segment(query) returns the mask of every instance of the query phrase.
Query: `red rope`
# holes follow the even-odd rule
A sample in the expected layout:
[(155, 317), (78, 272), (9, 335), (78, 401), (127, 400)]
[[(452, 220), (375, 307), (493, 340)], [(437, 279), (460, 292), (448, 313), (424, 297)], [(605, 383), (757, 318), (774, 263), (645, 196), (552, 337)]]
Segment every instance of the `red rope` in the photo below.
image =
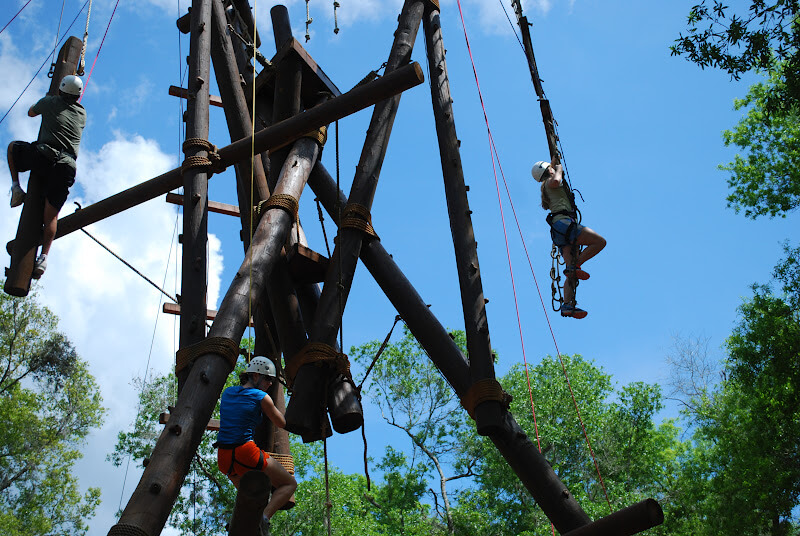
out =
[(115, 15), (120, 0), (117, 0), (114, 7), (103, 37), (93, 62), (92, 66), (84, 84), (84, 89), (79, 101), (80, 102), (83, 96), (86, 92), (86, 88), (91, 77), (101, 51), (112, 21)]
[(32, 0), (28, 0), (20, 9), (9, 21), (0, 31), (0, 35), (1, 34), (25, 8)]
[(586, 430), (577, 402), (552, 326), (524, 238), (510, 192), (493, 138), (479, 82), (476, 68), (467, 33), (460, 0), (456, 0), (458, 7), (468, 51), (488, 133), (492, 163), (498, 198), (511, 279), (523, 357), (537, 441), (541, 453), (541, 448), (536, 420), (532, 391), (522, 332), (518, 302), (516, 293), (508, 241), (503, 207), (495, 165), (495, 159), (499, 168), (512, 211), (539, 297), (548, 326), (568, 387), (581, 427), (587, 445), (609, 508), (613, 510), (604, 481), (600, 472), (599, 466)]

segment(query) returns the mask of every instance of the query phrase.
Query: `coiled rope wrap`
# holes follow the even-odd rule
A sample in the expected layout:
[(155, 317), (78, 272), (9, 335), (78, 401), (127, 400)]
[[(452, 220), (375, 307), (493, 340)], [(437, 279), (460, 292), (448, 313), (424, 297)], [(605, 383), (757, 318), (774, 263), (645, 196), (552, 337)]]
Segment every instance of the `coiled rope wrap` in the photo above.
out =
[(176, 352), (176, 364), (175, 369), (176, 373), (191, 365), (200, 356), (211, 353), (220, 355), (228, 361), (233, 369), (236, 365), (239, 354), (239, 344), (234, 340), (224, 337), (209, 337), (199, 342), (180, 349)]
[(294, 475), (295, 473), (295, 467), (293, 457), (291, 454), (284, 454), (268, 452), (269, 456), (279, 462), (283, 467), (289, 474)]
[(308, 364), (314, 364), (320, 367), (327, 365), (338, 373), (343, 375), (352, 381), (350, 370), (349, 358), (344, 353), (338, 352), (332, 347), (323, 343), (309, 342), (294, 356), (289, 361), (284, 370), (288, 388), (292, 387), (296, 376), (300, 368)]
[(119, 523), (113, 526), (112, 526), (108, 533), (108, 536), (149, 536), (149, 534), (139, 527), (134, 525)]
[(503, 390), (502, 386), (494, 378), (488, 378), (477, 381), (471, 385), (465, 396), (461, 398), (461, 404), (467, 411), (470, 417), (474, 420), (474, 416), (475, 408), (483, 402), (492, 401), (499, 401), (507, 411), (512, 400), (512, 396)]
[(187, 170), (195, 168), (207, 168), (206, 172), (210, 175), (224, 171), (225, 167), (215, 145), (202, 138), (187, 138), (182, 145), (184, 155), (190, 147), (198, 147), (207, 152), (208, 156), (190, 156), (186, 157), (181, 166), (181, 174), (183, 175)]
[(299, 205), (298, 200), (290, 195), (286, 194), (272, 194), (269, 198), (258, 203), (258, 205), (254, 206), (254, 214), (258, 219), (268, 210), (272, 208), (280, 208), (287, 212), (292, 218), (293, 222), (297, 221)]
[(371, 237), (379, 239), (379, 238), (372, 225), (371, 217), (371, 213), (365, 206), (355, 203), (348, 203), (343, 210), (340, 226), (340, 228), (351, 228), (359, 230)]
[(276, 146), (269, 149), (270, 153), (284, 148), (302, 138), (309, 138), (317, 142), (321, 147), (324, 146), (327, 140), (327, 134), (328, 126), (323, 126), (318, 129), (310, 131), (300, 136), (299, 138), (291, 140)]

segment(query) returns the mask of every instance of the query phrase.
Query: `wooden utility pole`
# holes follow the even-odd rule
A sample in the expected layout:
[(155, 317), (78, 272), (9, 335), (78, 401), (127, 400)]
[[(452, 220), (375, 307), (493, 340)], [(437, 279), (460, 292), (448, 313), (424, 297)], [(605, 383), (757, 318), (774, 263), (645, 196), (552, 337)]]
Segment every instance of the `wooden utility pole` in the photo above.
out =
[[(31, 282), (31, 275), (43, 234), (44, 193), (42, 179), (38, 172), (30, 171), (25, 202), (22, 208), (16, 236), (9, 249), (11, 256), (10, 267), (6, 270), (5, 292), (12, 296), (23, 297), (29, 294)], [(55, 69), (47, 95), (58, 95), (60, 83), (64, 76), (75, 74), (79, 63), (83, 44), (79, 38), (70, 36), (60, 50), (55, 65)]]
[[(209, 129), (209, 99), (211, 48), (211, 0), (193, 0), (190, 21), (191, 32), (188, 77), (189, 96), (186, 114), (186, 140), (184, 144), (185, 157), (183, 176), (184, 196), (182, 246), (181, 307), (179, 347), (184, 348), (203, 340), (205, 336), (205, 325), (204, 318), (207, 307), (207, 264), (208, 182), (210, 168), (201, 164), (195, 166), (190, 163), (200, 160), (209, 161), (209, 151), (201, 142), (207, 142)], [(182, 389), (189, 371), (183, 369), (176, 372), (179, 393)]]
[[(459, 148), (460, 144), (456, 132), (439, 12), (432, 4), (428, 4), (423, 19), (429, 70), (429, 80), (449, 217), (460, 287), (470, 369), (471, 384), (475, 394), (482, 388), (488, 393), (491, 386), (495, 388), (495, 394), (501, 391), (496, 383), (491, 345), (477, 251), (477, 243), (475, 239)], [(487, 435), (499, 432), (502, 425), (502, 409), (500, 400), (484, 400), (475, 396), (476, 406), (468, 409), (473, 413), (479, 435)]]

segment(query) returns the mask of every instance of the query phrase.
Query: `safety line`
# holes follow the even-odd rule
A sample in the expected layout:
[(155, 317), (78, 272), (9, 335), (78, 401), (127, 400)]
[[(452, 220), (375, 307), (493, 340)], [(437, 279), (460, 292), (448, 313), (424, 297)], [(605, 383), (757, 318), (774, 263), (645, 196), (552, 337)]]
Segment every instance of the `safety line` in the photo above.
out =
[(51, 54), (52, 58), (51, 69), (55, 69), (55, 64), (57, 57), (57, 50), (59, 41), (59, 37), (60, 29), (63, 17), (63, 13), (66, 0), (62, 0), (62, 5), (60, 13), (59, 18), (57, 29), (54, 42), (53, 50)]
[[(253, 208), (254, 202), (255, 158), (256, 107), (256, 79), (257, 75), (255, 67), (256, 63), (257, 7), (257, 0), (254, 0), (253, 7), (253, 34), (250, 38), (253, 45), (253, 52), (252, 61), (253, 65), (252, 78), (252, 88), (251, 101), (252, 105), (251, 122), (251, 144), (250, 167), (250, 205), (249, 209), (250, 215), (248, 253), (252, 247), (254, 232), (253, 226), (254, 220), (254, 212)], [(253, 258), (251, 254), (249, 265), (248, 292), (248, 318), (253, 318), (252, 307)], [(251, 337), (255, 340), (254, 329), (248, 325), (248, 331)], [(248, 362), (253, 355), (248, 351)], [(255, 351), (255, 343), (252, 350)]]
[(28, 0), (20, 9), (9, 21), (1, 30), (0, 28), (0, 34), (1, 34), (25, 8), (32, 0)]
[(117, 0), (114, 7), (103, 37), (93, 62), (92, 66), (84, 84), (84, 89), (79, 101), (80, 102), (85, 94), (88, 83), (91, 78), (94, 69), (103, 46), (111, 24), (115, 15), (120, 0)]
[(524, 53), (525, 49), (523, 44), (519, 36), (516, 32), (513, 22), (512, 22), (504, 4), (502, 0), (498, 0), (501, 6), (508, 21), (517, 40)]
[[(497, 156), (498, 167), (500, 165), (499, 158), (492, 134), (482, 94), (467, 32), (460, 0), (457, 0), (458, 7), (467, 46), (486, 125), (489, 139), (493, 170), (497, 189), (504, 235), (506, 242), (506, 246), (515, 304), (520, 335), (520, 339), (522, 342), (522, 331), (512, 269), (501, 196), (494, 162)], [(569, 377), (552, 328), (537, 280), (536, 285), (554, 343), (576, 411), (588, 448), (597, 472), (599, 480), (607, 502), (611, 509), (611, 504), (606, 487), (599, 469), (599, 466), (586, 430)], [(511, 203), (513, 213), (521, 236), (522, 234), (518, 219), (516, 215), (502, 168), (500, 168), (507, 194)], [(526, 246), (525, 251), (535, 282), (536, 278)], [(522, 351), (527, 376), (528, 374), (528, 366), (523, 343)], [(534, 411), (533, 406), (532, 391), (528, 377), (528, 385), (531, 398), (532, 412)], [(537, 443), (539, 442), (538, 429), (536, 429)], [(536, 428), (536, 418), (534, 412), (534, 423)]]
[[(15, 100), (7, 111), (0, 120), (0, 125), (3, 122), (19, 101), (47, 63), (51, 54), (48, 53), (47, 57), (26, 86)], [(86, 0), (82, 8), (78, 13), (70, 25), (62, 36), (59, 44), (63, 41), (65, 36), (67, 35), (90, 0)]]

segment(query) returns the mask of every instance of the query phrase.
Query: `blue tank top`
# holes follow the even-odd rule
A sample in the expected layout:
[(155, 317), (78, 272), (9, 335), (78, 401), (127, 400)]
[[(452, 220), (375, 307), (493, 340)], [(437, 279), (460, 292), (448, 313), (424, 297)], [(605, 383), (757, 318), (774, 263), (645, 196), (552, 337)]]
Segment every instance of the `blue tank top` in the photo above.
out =
[(263, 391), (258, 389), (239, 386), (233, 386), (226, 389), (222, 395), (220, 405), (220, 428), (217, 438), (218, 443), (225, 445), (239, 445), (252, 440), (255, 427), (262, 421), (261, 401), (267, 394)]

